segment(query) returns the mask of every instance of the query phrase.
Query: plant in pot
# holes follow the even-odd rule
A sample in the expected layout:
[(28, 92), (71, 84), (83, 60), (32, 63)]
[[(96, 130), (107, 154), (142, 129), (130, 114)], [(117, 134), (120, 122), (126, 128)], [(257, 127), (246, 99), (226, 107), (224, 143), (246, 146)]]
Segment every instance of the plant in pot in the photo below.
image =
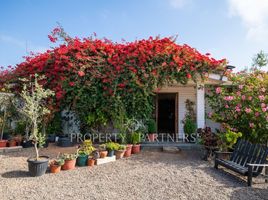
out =
[(242, 133), (240, 132), (235, 132), (230, 130), (230, 128), (228, 128), (227, 127), (226, 132), (223, 132), (219, 133), (219, 145), (220, 151), (224, 151), (226, 152), (231, 151), (233, 150), (233, 146), (237, 143), (237, 141), (241, 136), (242, 138)]
[(16, 125), (15, 130), (15, 134), (16, 134), (14, 138), (16, 141), (18, 146), (20, 146), (22, 142), (23, 138), (24, 134), (25, 136), (26, 126), (27, 124), (25, 120), (21, 120), (17, 122)]
[(100, 158), (100, 154), (98, 150), (94, 150), (90, 155), (88, 159), (88, 164), (87, 162), (88, 166), (94, 166), (96, 162), (97, 159)]
[(55, 113), (51, 118), (52, 118), (47, 125), (46, 129), (48, 136), (48, 140), (50, 143), (54, 143), (56, 140), (56, 135), (57, 135), (61, 134), (62, 130), (62, 124), (61, 113), (59, 112)]
[(87, 166), (94, 166), (96, 161), (96, 159), (92, 156), (90, 156), (88, 157)]
[(156, 123), (154, 119), (150, 119), (148, 122), (148, 137), (150, 142), (154, 142), (155, 140), (156, 135), (157, 127)]
[(114, 151), (118, 149), (118, 145), (120, 144), (113, 142), (110, 142), (106, 143), (106, 148), (108, 152), (108, 156), (110, 157), (114, 156)]
[(141, 133), (139, 132), (135, 132), (131, 134), (131, 138), (133, 146), (132, 147), (132, 154), (135, 154), (140, 153), (140, 144), (139, 144), (141, 141)]
[(11, 147), (17, 146), (17, 141), (14, 137), (13, 135), (12, 137), (9, 141), (8, 139), (8, 146)]
[(62, 164), (63, 166), (65, 162), (64, 159), (60, 158), (56, 159), (55, 159), (50, 162), (50, 172), (53, 173), (59, 173), (61, 170)]
[(118, 149), (115, 151), (116, 159), (120, 159), (123, 158), (126, 148), (126, 145), (121, 145), (123, 144), (119, 145), (118, 144)]
[(54, 95), (53, 91), (48, 89), (44, 89), (37, 81), (44, 79), (44, 77), (39, 77), (36, 74), (33, 81), (25, 79), (22, 79), (22, 81), (27, 82), (23, 86), (23, 90), (21, 91), (20, 96), (23, 101), (23, 105), (18, 109), (24, 116), (28, 118), (31, 123), (32, 127), (30, 138), (34, 145), (35, 153), (35, 157), (27, 159), (29, 171), (31, 176), (39, 176), (44, 175), (46, 171), (48, 166), (48, 161), (49, 161), (47, 156), (39, 156), (39, 148), (42, 147), (45, 142), (46, 136), (40, 131), (40, 127), (42, 122), (42, 117), (50, 112), (45, 105), (46, 99)]
[(64, 164), (62, 166), (62, 170), (70, 170), (75, 169), (76, 161), (77, 157), (78, 157), (77, 153), (73, 154), (68, 154), (66, 153), (61, 155), (61, 159), (65, 160), (64, 161)]
[(102, 144), (99, 146), (99, 150), (100, 158), (105, 158), (108, 154), (108, 152), (106, 148), (106, 144)]
[[(196, 132), (197, 126), (195, 122), (196, 122), (196, 114), (194, 108), (195, 103), (192, 101), (188, 99), (185, 101), (186, 113), (184, 119), (182, 120), (184, 132), (186, 136), (186, 138), (189, 143), (193, 143), (197, 141), (194, 139), (198, 137), (196, 137)], [(195, 138), (192, 137), (194, 137), (193, 134), (195, 134)]]
[(184, 125), (183, 130), (184, 128), (184, 133), (186, 134), (187, 140), (190, 144), (191, 143), (195, 142), (195, 140), (192, 140), (192, 134), (195, 134), (196, 132), (196, 128), (197, 128), (196, 124), (192, 119), (192, 118), (188, 116), (184, 119), (183, 123)]
[(87, 164), (89, 155), (96, 149), (92, 146), (92, 144), (91, 140), (85, 140), (83, 143), (82, 147), (79, 149), (78, 150), (77, 165), (80, 166), (86, 166)]
[(8, 112), (10, 108), (12, 105), (13, 97), (14, 95), (10, 93), (5, 93), (1, 92), (0, 95), (0, 111), (1, 115), (0, 120), (1, 131), (0, 134), (0, 148), (2, 147), (6, 147), (8, 142), (8, 140), (4, 140), (3, 138), (4, 134), (5, 127), (6, 129), (8, 114), (9, 114)]

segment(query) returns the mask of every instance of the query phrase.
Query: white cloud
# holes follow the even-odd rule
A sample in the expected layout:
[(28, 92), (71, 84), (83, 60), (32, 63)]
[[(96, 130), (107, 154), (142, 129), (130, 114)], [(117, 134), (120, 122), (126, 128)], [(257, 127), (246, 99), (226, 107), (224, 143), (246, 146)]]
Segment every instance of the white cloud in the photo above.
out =
[(251, 40), (262, 42), (266, 40), (267, 40), (268, 34), (268, 0), (228, 0), (229, 6), (229, 12), (231, 16), (231, 17), (236, 16), (240, 17), (243, 23), (247, 29), (247, 38)]
[(190, 0), (169, 0), (169, 3), (172, 8), (178, 9), (182, 8), (188, 3), (189, 3)]
[(10, 36), (6, 35), (0, 35), (0, 42), (7, 43), (7, 44), (22, 48), (26, 46), (25, 45), (26, 43)]
[(31, 52), (40, 53), (44, 52), (49, 48), (47, 47), (36, 45), (31, 42), (24, 40), (26, 41), (23, 41), (14, 37), (7, 35), (0, 35), (0, 44), (3, 43), (7, 44), (7, 45), (16, 47), (24, 50), (28, 52), (33, 51)]

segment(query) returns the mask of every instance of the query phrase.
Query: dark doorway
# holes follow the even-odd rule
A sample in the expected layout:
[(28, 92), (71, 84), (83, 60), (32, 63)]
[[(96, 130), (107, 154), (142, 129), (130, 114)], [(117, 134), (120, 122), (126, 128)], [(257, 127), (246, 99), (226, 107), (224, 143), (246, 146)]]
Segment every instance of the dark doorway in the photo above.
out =
[(157, 97), (157, 119), (158, 133), (164, 133), (175, 134), (177, 129), (176, 127), (177, 123), (176, 124), (177, 118), (177, 93), (159, 93)]

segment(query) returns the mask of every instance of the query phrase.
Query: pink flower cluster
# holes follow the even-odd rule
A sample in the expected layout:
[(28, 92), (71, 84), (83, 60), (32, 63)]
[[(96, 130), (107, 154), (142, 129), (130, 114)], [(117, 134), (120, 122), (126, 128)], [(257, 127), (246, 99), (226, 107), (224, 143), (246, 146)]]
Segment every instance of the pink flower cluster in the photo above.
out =
[(224, 100), (229, 101), (231, 101), (235, 98), (232, 96), (226, 96), (225, 95)]
[(222, 89), (219, 87), (216, 88), (216, 93), (219, 94), (221, 93)]

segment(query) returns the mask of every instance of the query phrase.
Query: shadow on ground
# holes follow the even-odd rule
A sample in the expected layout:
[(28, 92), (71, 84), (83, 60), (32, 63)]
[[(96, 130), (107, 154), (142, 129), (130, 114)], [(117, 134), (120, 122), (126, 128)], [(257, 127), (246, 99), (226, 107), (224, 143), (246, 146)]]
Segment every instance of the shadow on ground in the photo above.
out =
[(21, 170), (16, 170), (14, 171), (10, 171), (6, 172), (1, 175), (3, 178), (25, 178), (30, 177), (29, 172)]

